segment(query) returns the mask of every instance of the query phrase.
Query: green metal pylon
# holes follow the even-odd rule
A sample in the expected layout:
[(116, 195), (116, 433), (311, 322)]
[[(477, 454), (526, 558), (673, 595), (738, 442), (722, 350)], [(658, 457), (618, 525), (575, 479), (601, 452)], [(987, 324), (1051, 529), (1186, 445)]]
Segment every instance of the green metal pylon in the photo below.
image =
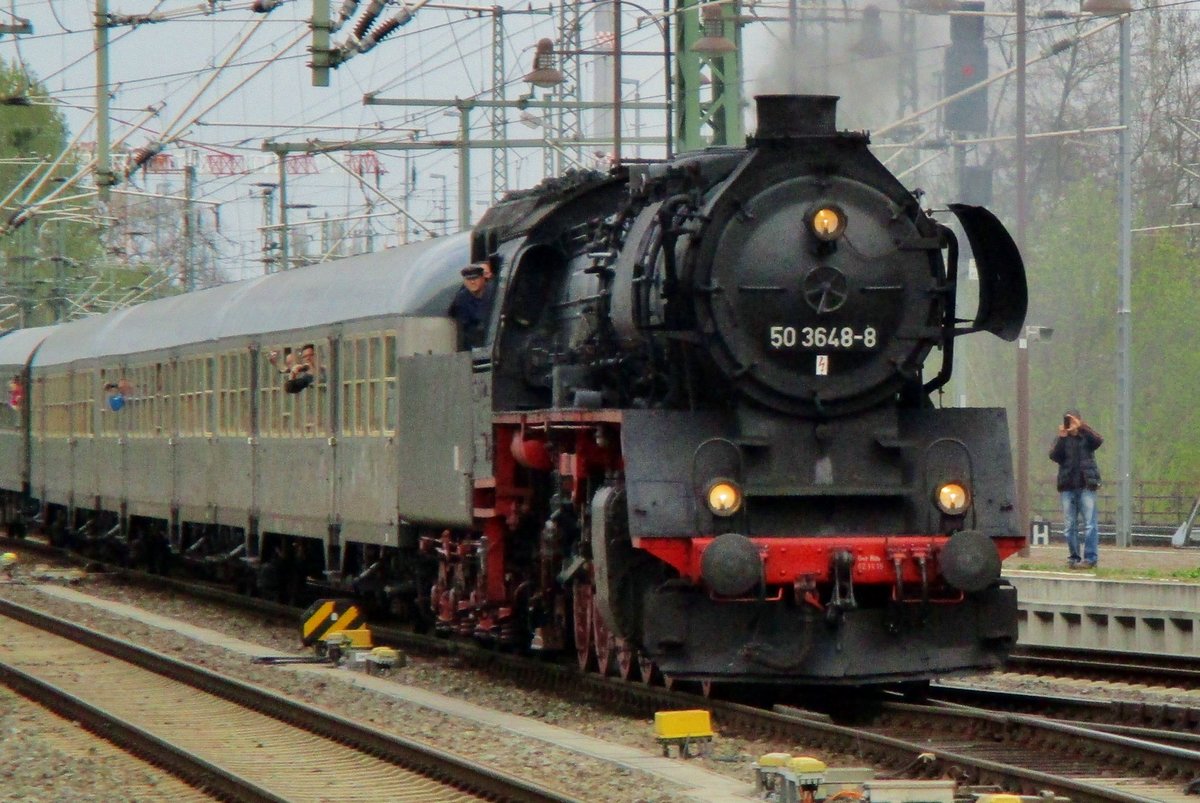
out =
[[(675, 120), (675, 143), (678, 152), (702, 149), (709, 146), (742, 146), (745, 138), (742, 116), (741, 77), (741, 41), (737, 2), (706, 5), (708, 30), (701, 20), (701, 0), (678, 0), (675, 59), (678, 108)], [(696, 44), (702, 40), (709, 44), (723, 36), (733, 47), (725, 50), (702, 47), (703, 53), (696, 51)]]

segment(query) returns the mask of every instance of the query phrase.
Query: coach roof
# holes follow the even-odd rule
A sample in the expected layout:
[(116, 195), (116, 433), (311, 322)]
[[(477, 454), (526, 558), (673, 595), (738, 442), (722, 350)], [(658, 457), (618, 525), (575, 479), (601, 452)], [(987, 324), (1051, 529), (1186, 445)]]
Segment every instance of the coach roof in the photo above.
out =
[(37, 347), (56, 327), (52, 326), (44, 326), (10, 331), (0, 335), (0, 366), (23, 366)]
[(54, 365), (81, 360), (157, 351), (193, 343), (214, 341), (232, 337), (280, 332), (382, 315), (443, 316), (453, 293), (460, 283), (459, 270), (469, 259), (470, 234), (461, 234), (322, 264), (318, 264), (150, 302), (106, 315), (82, 319), (58, 327), (37, 353), (36, 365)]

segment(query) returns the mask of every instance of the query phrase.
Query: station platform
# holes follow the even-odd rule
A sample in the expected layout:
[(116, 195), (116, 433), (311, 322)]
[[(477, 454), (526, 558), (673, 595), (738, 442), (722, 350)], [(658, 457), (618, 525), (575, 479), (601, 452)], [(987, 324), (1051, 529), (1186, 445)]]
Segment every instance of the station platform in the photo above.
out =
[[(1187, 582), (1188, 578), (1181, 576), (1188, 572), (1195, 572), (1192, 582), (1200, 583), (1200, 545), (1181, 548), (1150, 546), (1118, 547), (1101, 542), (1099, 572), (1069, 571), (1073, 575), (1090, 575), (1105, 579), (1128, 578), (1144, 575), (1151, 578), (1165, 578), (1169, 576)], [(1048, 546), (1030, 546), (1028, 556), (1014, 555), (1004, 562), (1004, 571), (1023, 569), (1067, 572), (1068, 551), (1065, 542), (1056, 537)]]
[(1028, 556), (1014, 555), (1004, 562), (1003, 573), (1017, 589), (1020, 613), (1018, 641), (1021, 645), (1099, 650), (1142, 655), (1200, 656), (1200, 548), (1142, 547), (1120, 548), (1101, 544), (1099, 568), (1090, 570), (1068, 569), (1066, 543), (1052, 543), (1048, 546), (1030, 547)]

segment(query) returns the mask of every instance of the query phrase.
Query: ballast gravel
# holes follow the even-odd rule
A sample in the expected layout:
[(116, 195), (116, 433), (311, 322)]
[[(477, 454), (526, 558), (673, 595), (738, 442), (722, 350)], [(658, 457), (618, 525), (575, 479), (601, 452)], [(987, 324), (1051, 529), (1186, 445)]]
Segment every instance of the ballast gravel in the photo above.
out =
[[(0, 596), (196, 663), (213, 671), (270, 688), (396, 734), (442, 747), (580, 799), (618, 803), (673, 803), (693, 800), (672, 783), (498, 729), (457, 718), (331, 679), (312, 683), (311, 677), (272, 667), (252, 665), (245, 657), (94, 608), (57, 599), (20, 584), (0, 584)], [(0, 697), (0, 800), (58, 801), (127, 800), (187, 800), (178, 781), (113, 749), (100, 751), (85, 733), (66, 740), (69, 725), (9, 693)], [(391, 676), (397, 682), (431, 690), (498, 711), (529, 717), (592, 737), (657, 753), (650, 721), (617, 715), (552, 694), (528, 690), (447, 660), (410, 656), (407, 665)], [(216, 605), (117, 583), (98, 575), (71, 584), (76, 591), (134, 606), (262, 645), (283, 654), (298, 654), (298, 630)], [(999, 673), (970, 681), (976, 685), (1044, 693), (1056, 689), (1093, 696), (1200, 706), (1200, 692), (1144, 689), (1120, 684), (1082, 684), (1078, 681)], [(832, 766), (863, 766), (862, 758), (820, 752), (801, 746), (723, 736), (719, 734), (707, 756), (691, 759), (708, 769), (745, 781), (749, 793), (753, 783), (752, 762), (763, 753), (781, 751), (815, 756)]]
[[(404, 737), (436, 745), (583, 800), (619, 803), (679, 803), (694, 800), (671, 782), (486, 725), (463, 720), (329, 678), (313, 683), (311, 677), (278, 667), (252, 665), (246, 657), (89, 606), (63, 601), (21, 584), (0, 584), (0, 596), (193, 663), (222, 674), (260, 685)], [(527, 690), (472, 669), (457, 668), (452, 660), (410, 656), (407, 665), (390, 676), (397, 682), (431, 690), (491, 709), (533, 718), (579, 733), (660, 755), (650, 721), (620, 716), (550, 694)], [(119, 584), (95, 576), (70, 585), (79, 592), (127, 604), (268, 647), (282, 654), (298, 654), (298, 631), (212, 604)], [(63, 790), (40, 798), (7, 798), (0, 787), (0, 799), (77, 800), (131, 799), (126, 782), (98, 771), (81, 783), (76, 776), (88, 767), (60, 760), (28, 769), (16, 766), (8, 788)], [(819, 755), (793, 746), (719, 737), (706, 757), (690, 759), (707, 768), (745, 781), (748, 795), (753, 785), (752, 762), (763, 753), (782, 750)], [(93, 790), (94, 798), (78, 797), (69, 791), (79, 784)], [(153, 768), (142, 769), (158, 778), (170, 780)], [(0, 751), (0, 766), (13, 767)], [(843, 759), (840, 763), (862, 765), (860, 760)], [(6, 738), (0, 750), (8, 750), (10, 740)], [(818, 756), (836, 765), (834, 757)]]

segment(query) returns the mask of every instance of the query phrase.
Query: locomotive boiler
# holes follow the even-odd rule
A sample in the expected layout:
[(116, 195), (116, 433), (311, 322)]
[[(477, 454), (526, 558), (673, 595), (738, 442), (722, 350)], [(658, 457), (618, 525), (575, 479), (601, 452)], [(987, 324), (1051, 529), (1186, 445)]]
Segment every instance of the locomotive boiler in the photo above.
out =
[[(580, 665), (628, 678), (804, 684), (908, 682), (999, 663), (1016, 637), (1016, 597), (999, 566), (1024, 543), (1015, 518), (1006, 416), (1001, 408), (939, 408), (931, 401), (952, 375), (954, 338), (983, 331), (1011, 341), (1023, 325), (1027, 293), (1020, 255), (999, 220), (979, 206), (950, 205), (975, 260), (980, 298), (969, 318), (957, 313), (959, 242), (870, 152), (866, 134), (837, 131), (833, 96), (759, 96), (757, 129), (744, 148), (714, 148), (604, 173), (576, 172), (505, 197), (466, 234), (255, 279), (58, 327), (22, 341), (0, 338), (0, 361), (32, 384), (31, 411), (20, 418), (28, 470), (5, 484), (9, 512), (27, 496), (59, 540), (78, 545), (115, 542), (157, 565), (203, 565), (265, 597), (352, 592), (441, 632), (526, 650), (573, 652)], [(494, 270), (494, 297), (483, 346), (460, 351), (446, 310), (464, 264), (486, 260)], [(285, 394), (270, 354), (301, 349), (315, 361), (307, 389)], [(109, 386), (128, 387), (119, 410), (103, 403)]]

